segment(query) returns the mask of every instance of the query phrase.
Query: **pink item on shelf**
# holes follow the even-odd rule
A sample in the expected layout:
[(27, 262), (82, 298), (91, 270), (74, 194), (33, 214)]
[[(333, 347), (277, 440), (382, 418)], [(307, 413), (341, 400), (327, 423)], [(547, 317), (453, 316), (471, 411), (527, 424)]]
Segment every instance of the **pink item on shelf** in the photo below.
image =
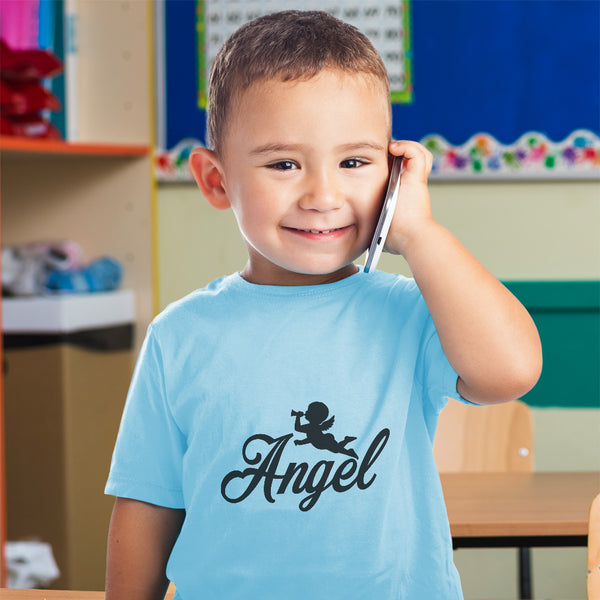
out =
[(39, 25), (39, 0), (0, 0), (0, 7), (2, 14), (2, 19), (0, 19), (0, 38), (6, 42), (13, 50), (28, 50), (38, 47)]

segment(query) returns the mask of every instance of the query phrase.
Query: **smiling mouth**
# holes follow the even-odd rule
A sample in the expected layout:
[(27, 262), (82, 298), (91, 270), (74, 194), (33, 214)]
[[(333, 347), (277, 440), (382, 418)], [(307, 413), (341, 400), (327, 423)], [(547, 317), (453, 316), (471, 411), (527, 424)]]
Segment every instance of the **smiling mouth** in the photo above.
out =
[(343, 231), (349, 228), (349, 226), (343, 226), (345, 227), (334, 228), (321, 230), (313, 229), (307, 229), (288, 227), (284, 227), (284, 229), (287, 229), (293, 232), (306, 233), (310, 234), (325, 235), (337, 232)]

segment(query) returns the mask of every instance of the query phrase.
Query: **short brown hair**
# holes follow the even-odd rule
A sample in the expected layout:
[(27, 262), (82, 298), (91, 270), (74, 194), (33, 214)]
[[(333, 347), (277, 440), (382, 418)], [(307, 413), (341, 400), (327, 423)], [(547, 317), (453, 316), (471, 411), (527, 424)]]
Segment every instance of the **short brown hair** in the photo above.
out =
[(209, 83), (207, 129), (207, 142), (219, 155), (222, 151), (222, 146), (229, 109), (235, 97), (259, 80), (276, 79), (283, 81), (308, 80), (325, 68), (331, 68), (355, 74), (360, 73), (378, 79), (389, 96), (389, 79), (384, 63), (368, 38), (355, 27), (321, 11), (286, 10), (260, 17), (243, 25), (231, 35), (218, 52), (212, 68)]

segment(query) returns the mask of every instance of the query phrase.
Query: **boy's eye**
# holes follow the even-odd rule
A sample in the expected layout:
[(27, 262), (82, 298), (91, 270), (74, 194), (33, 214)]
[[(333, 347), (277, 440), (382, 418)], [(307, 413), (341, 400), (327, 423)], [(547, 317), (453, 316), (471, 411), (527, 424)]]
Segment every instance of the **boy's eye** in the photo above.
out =
[(343, 168), (348, 169), (352, 169), (357, 168), (365, 164), (367, 164), (363, 160), (355, 158), (351, 158), (345, 160), (340, 163), (340, 167)]
[(292, 161), (286, 160), (282, 160), (284, 161), (279, 161), (275, 163), (268, 165), (268, 169), (269, 168), (277, 170), (283, 170), (283, 171), (297, 168), (297, 164)]

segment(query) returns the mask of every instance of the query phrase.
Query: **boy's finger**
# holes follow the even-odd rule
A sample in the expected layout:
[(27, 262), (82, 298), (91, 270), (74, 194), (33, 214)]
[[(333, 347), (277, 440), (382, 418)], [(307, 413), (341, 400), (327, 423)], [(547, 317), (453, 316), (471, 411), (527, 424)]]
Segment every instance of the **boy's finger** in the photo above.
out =
[(427, 177), (431, 170), (433, 161), (433, 156), (424, 146), (417, 142), (407, 140), (391, 141), (389, 148), (390, 153), (396, 156), (403, 156), (406, 160), (405, 167), (407, 171)]

